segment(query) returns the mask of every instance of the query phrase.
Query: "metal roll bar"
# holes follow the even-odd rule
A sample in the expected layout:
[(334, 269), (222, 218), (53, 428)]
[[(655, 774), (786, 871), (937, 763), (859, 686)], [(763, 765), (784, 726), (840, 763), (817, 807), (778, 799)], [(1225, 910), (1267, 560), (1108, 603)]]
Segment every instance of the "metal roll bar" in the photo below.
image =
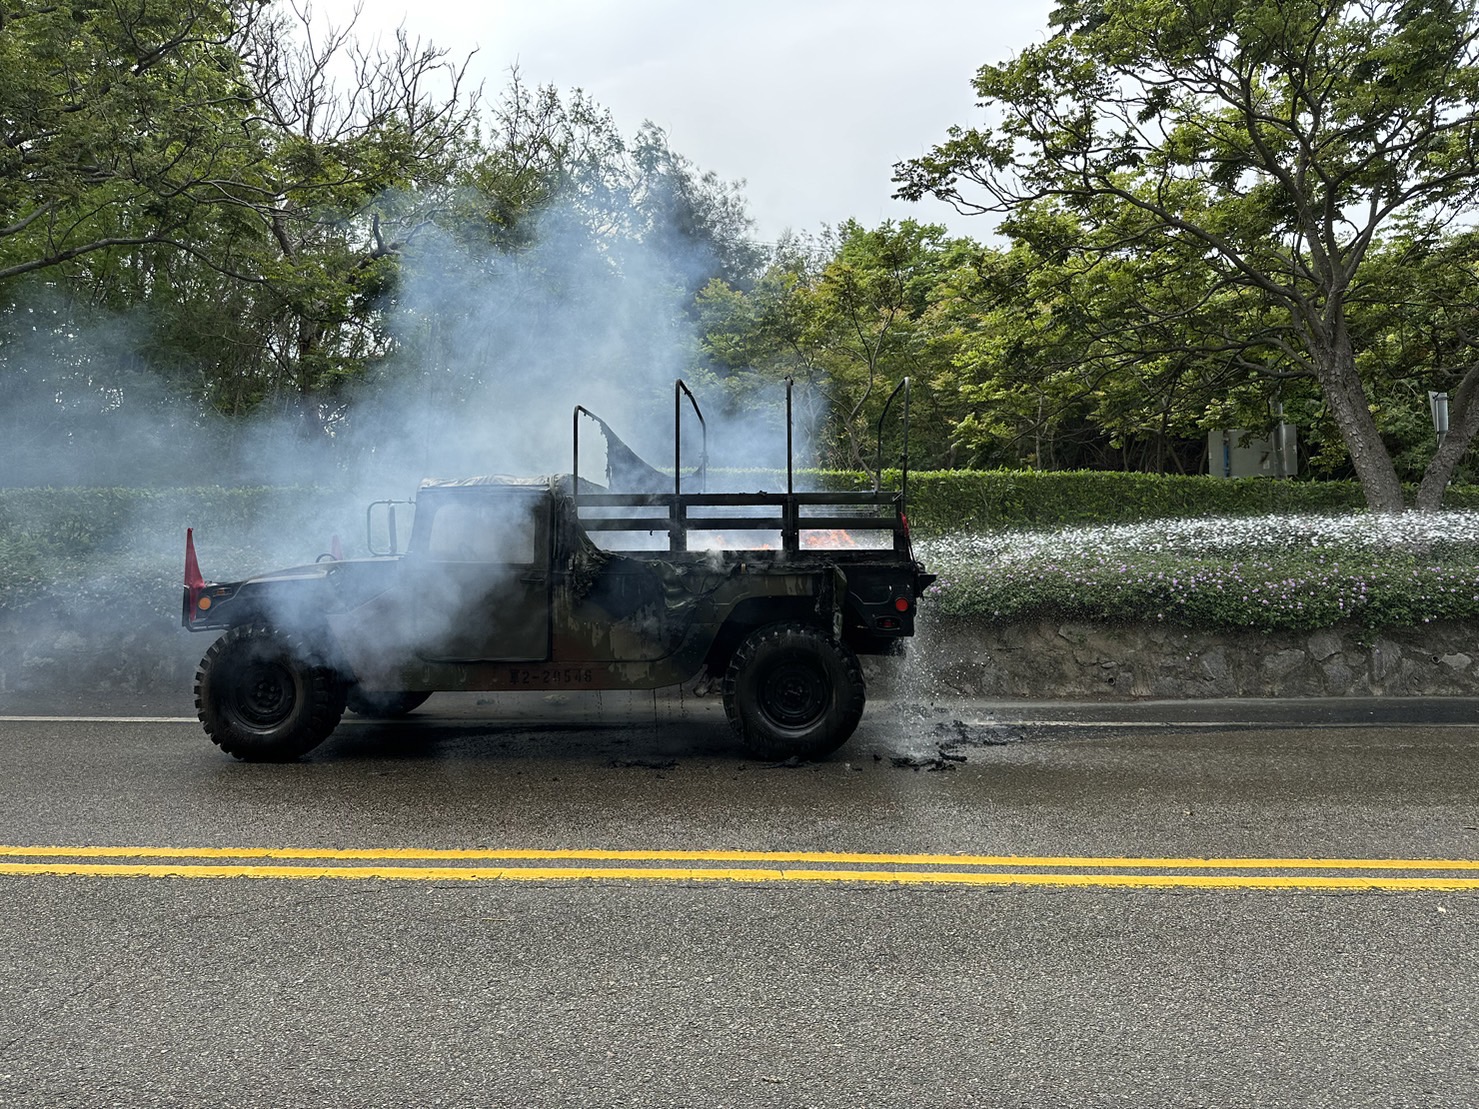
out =
[(699, 473), (700, 477), (700, 492), (707, 492), (707, 429), (706, 422), (695, 396), (681, 377), (674, 382), (674, 495), (681, 495), (682, 458), (681, 451), (681, 398), (686, 395), (700, 423), (702, 436)]
[(890, 395), (879, 418), (877, 428), (877, 464), (874, 486), (875, 493), (880, 491), (883, 467), (883, 425), (895, 399), (902, 390), (904, 396), (902, 410), (904, 427), (902, 457), (900, 494), (903, 502), (907, 504), (908, 453), (910, 422), (910, 378), (905, 376)]
[[(603, 420), (581, 404), (573, 407), (573, 494), (577, 504), (606, 512), (613, 509), (666, 510), (663, 516), (629, 515), (603, 515), (581, 520), (590, 531), (667, 531), (670, 551), (687, 551), (688, 530), (781, 531), (782, 549), (790, 554), (801, 550), (801, 532), (855, 528), (894, 531), (896, 551), (909, 551), (905, 510), (907, 491), (911, 388), (910, 378), (903, 379), (888, 397), (877, 423), (877, 469), (872, 491), (795, 492), (794, 443), (794, 377), (786, 377), (786, 493), (707, 493), (707, 423), (694, 393), (681, 378), (674, 381), (674, 465), (672, 494), (658, 493), (649, 484), (645, 491), (580, 493), (580, 419), (583, 415), (596, 421), (611, 436)], [(903, 438), (899, 494), (883, 494), (884, 426), (902, 393)], [(701, 455), (698, 466), (699, 492), (683, 492), (683, 403), (685, 396), (699, 422), (701, 433)], [(765, 514), (713, 515), (726, 508), (769, 509)], [(854, 510), (889, 506), (889, 516), (852, 514)], [(841, 514), (803, 515), (803, 509), (825, 511), (830, 505), (846, 510)], [(658, 473), (634, 456), (648, 474)]]

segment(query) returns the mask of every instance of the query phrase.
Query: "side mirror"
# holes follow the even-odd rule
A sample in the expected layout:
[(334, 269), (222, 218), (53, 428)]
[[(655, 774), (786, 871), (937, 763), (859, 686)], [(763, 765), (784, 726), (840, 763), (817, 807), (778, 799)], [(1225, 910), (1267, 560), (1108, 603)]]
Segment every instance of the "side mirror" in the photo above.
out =
[(368, 506), (366, 527), (367, 547), (371, 554), (377, 557), (396, 556), (401, 553), (399, 539), (403, 527), (408, 529), (414, 514), (415, 501), (402, 500), (383, 500), (373, 502)]

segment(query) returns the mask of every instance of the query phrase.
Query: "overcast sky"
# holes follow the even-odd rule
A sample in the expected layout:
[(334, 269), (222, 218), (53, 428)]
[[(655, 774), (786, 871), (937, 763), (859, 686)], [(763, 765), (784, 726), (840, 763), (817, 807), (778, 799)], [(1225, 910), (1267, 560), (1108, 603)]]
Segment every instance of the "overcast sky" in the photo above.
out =
[[(911, 218), (945, 223), (958, 233), (984, 239), (991, 231), (989, 217), (963, 218), (935, 200), (912, 204), (891, 200), (893, 163), (926, 152), (952, 125), (978, 121), (970, 80), (980, 64), (1005, 59), (1046, 34), (1049, 0), (501, 0), (361, 0), (360, 37), (387, 36), (402, 22), (413, 38), (429, 39), (459, 55), (476, 48), (473, 71), (489, 98), (496, 98), (515, 63), (529, 84), (583, 89), (611, 112), (622, 133), (629, 136), (647, 119), (666, 129), (673, 149), (727, 180), (743, 179), (758, 238), (772, 242), (785, 228), (809, 232), (850, 217), (870, 226), (887, 219)], [(353, 10), (355, 0), (317, 0), (315, 16), (342, 24)]]

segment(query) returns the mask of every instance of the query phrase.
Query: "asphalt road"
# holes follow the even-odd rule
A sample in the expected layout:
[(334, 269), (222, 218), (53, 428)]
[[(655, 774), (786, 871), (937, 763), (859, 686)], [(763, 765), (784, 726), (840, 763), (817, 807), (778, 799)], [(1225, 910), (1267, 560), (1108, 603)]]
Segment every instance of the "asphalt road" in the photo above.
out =
[(735, 751), (714, 703), (636, 698), (492, 699), (441, 696), (399, 725), (347, 724), (308, 760), (288, 766), (241, 765), (218, 753), (175, 704), (147, 705), (154, 720), (40, 719), (39, 705), (0, 703), (0, 1105), (363, 1106), (1470, 1105), (1479, 1103), (1479, 734), (1474, 701), (1258, 702), (1122, 707), (1047, 705), (873, 705), (856, 739), (826, 764), (769, 766)]

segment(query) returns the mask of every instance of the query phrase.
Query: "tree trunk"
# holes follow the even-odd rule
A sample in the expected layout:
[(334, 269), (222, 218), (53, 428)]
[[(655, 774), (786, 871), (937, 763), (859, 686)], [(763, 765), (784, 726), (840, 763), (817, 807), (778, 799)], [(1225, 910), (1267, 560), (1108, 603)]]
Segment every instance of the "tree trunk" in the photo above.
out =
[(1388, 451), (1379, 434), (1362, 384), (1355, 368), (1353, 352), (1342, 322), (1338, 320), (1332, 341), (1317, 347), (1312, 352), (1317, 377), (1324, 397), (1337, 424), (1359, 480), (1369, 509), (1374, 512), (1401, 513), (1405, 508), (1401, 484)]
[(1418, 490), (1416, 506), (1421, 511), (1433, 511), (1440, 508), (1445, 490), (1460, 460), (1479, 431), (1479, 366), (1469, 368), (1450, 401), (1450, 428), (1426, 469)]

